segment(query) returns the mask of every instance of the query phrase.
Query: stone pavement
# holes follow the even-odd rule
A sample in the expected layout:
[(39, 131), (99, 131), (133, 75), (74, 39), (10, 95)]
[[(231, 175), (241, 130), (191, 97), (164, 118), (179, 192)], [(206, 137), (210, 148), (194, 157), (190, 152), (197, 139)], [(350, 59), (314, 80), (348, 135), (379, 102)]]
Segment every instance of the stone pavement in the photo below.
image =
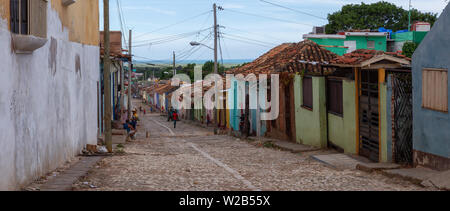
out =
[(310, 152), (319, 150), (319, 149), (315, 147), (309, 146), (304, 145), (290, 142), (277, 140), (273, 140), (272, 143), (274, 146), (283, 150), (289, 151), (293, 153)]
[[(177, 124), (177, 128), (173, 129), (173, 123), (167, 122), (166, 118), (152, 114), (141, 118), (142, 127), (138, 135), (138, 140), (125, 144), (125, 155), (107, 157), (98, 164), (99, 168), (94, 169), (74, 185), (75, 190), (86, 191), (98, 190), (117, 191), (123, 190), (148, 191), (168, 191), (172, 190), (185, 191), (228, 191), (253, 190), (274, 191), (281, 190), (294, 191), (325, 190), (428, 190), (400, 179), (390, 178), (380, 174), (371, 174), (353, 169), (338, 170), (316, 161), (304, 153), (292, 153), (262, 146), (257, 146), (247, 141), (224, 135), (213, 135), (209, 129), (194, 126), (182, 121)], [(82, 184), (91, 184), (97, 188), (92, 188)], [(148, 138), (140, 133), (147, 133), (151, 134)]]
[(82, 157), (76, 164), (72, 166), (67, 170), (63, 172), (58, 176), (52, 179), (40, 187), (40, 191), (72, 191), (72, 185), (82, 177), (86, 175), (90, 169), (91, 170), (94, 165), (105, 157), (99, 156), (92, 156), (90, 157)]
[(323, 163), (336, 169), (344, 170), (345, 169), (355, 170), (358, 164), (362, 163), (361, 162), (348, 156), (344, 154), (338, 153), (340, 154), (317, 155), (312, 155), (311, 157), (316, 160)]
[(416, 167), (418, 168), (397, 169), (387, 170), (382, 171), (382, 173), (388, 176), (392, 177), (396, 177), (404, 179), (416, 184), (421, 184), (422, 182), (431, 178), (438, 175), (441, 172), (430, 169), (421, 167)]
[(421, 185), (425, 186), (426, 187), (434, 187), (444, 190), (450, 191), (450, 169), (449, 171), (441, 172), (436, 175), (433, 176), (422, 182)]

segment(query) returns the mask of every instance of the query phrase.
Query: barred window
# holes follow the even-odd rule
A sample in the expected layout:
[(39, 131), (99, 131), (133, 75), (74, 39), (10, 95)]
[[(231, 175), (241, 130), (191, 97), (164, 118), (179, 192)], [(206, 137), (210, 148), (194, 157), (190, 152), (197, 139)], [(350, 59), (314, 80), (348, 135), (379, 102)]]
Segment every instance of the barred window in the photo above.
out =
[(10, 0), (10, 18), (11, 32), (17, 34), (29, 35), (33, 35), (38, 37), (47, 38), (47, 0)]

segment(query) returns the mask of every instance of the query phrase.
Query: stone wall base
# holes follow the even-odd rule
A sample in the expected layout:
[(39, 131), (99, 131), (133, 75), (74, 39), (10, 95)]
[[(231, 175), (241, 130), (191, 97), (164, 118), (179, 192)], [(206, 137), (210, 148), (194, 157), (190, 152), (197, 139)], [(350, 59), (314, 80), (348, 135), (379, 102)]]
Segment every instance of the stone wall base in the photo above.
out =
[(450, 158), (447, 158), (423, 152), (414, 150), (414, 161), (415, 165), (419, 165), (441, 171), (445, 171), (450, 169)]

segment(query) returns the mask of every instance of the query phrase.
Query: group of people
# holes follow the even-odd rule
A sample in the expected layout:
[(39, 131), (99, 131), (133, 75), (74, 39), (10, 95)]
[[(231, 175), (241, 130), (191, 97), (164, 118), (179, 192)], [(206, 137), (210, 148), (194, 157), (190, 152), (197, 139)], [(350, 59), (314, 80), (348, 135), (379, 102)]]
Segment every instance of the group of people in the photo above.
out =
[(178, 120), (179, 121), (178, 111), (176, 110), (172, 107), (168, 110), (168, 122), (173, 121), (174, 123), (174, 128), (176, 128), (176, 124)]
[(135, 135), (137, 130), (137, 124), (139, 120), (139, 115), (138, 117), (137, 110), (135, 109), (131, 112), (133, 112), (131, 119), (126, 119), (125, 123), (123, 125), (123, 129), (125, 129), (127, 131), (128, 137), (134, 140), (135, 139)]

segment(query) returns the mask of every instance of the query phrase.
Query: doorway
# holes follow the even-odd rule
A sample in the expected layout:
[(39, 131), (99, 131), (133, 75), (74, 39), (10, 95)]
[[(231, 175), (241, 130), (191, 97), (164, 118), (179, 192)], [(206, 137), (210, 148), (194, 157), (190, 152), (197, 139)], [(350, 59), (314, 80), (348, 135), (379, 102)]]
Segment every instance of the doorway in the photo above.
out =
[(380, 123), (379, 112), (379, 95), (378, 70), (361, 70), (359, 88), (360, 86), (359, 99), (359, 129), (360, 133), (359, 142), (359, 149), (360, 155), (364, 156), (373, 161), (379, 162), (380, 147), (379, 140), (379, 127)]

